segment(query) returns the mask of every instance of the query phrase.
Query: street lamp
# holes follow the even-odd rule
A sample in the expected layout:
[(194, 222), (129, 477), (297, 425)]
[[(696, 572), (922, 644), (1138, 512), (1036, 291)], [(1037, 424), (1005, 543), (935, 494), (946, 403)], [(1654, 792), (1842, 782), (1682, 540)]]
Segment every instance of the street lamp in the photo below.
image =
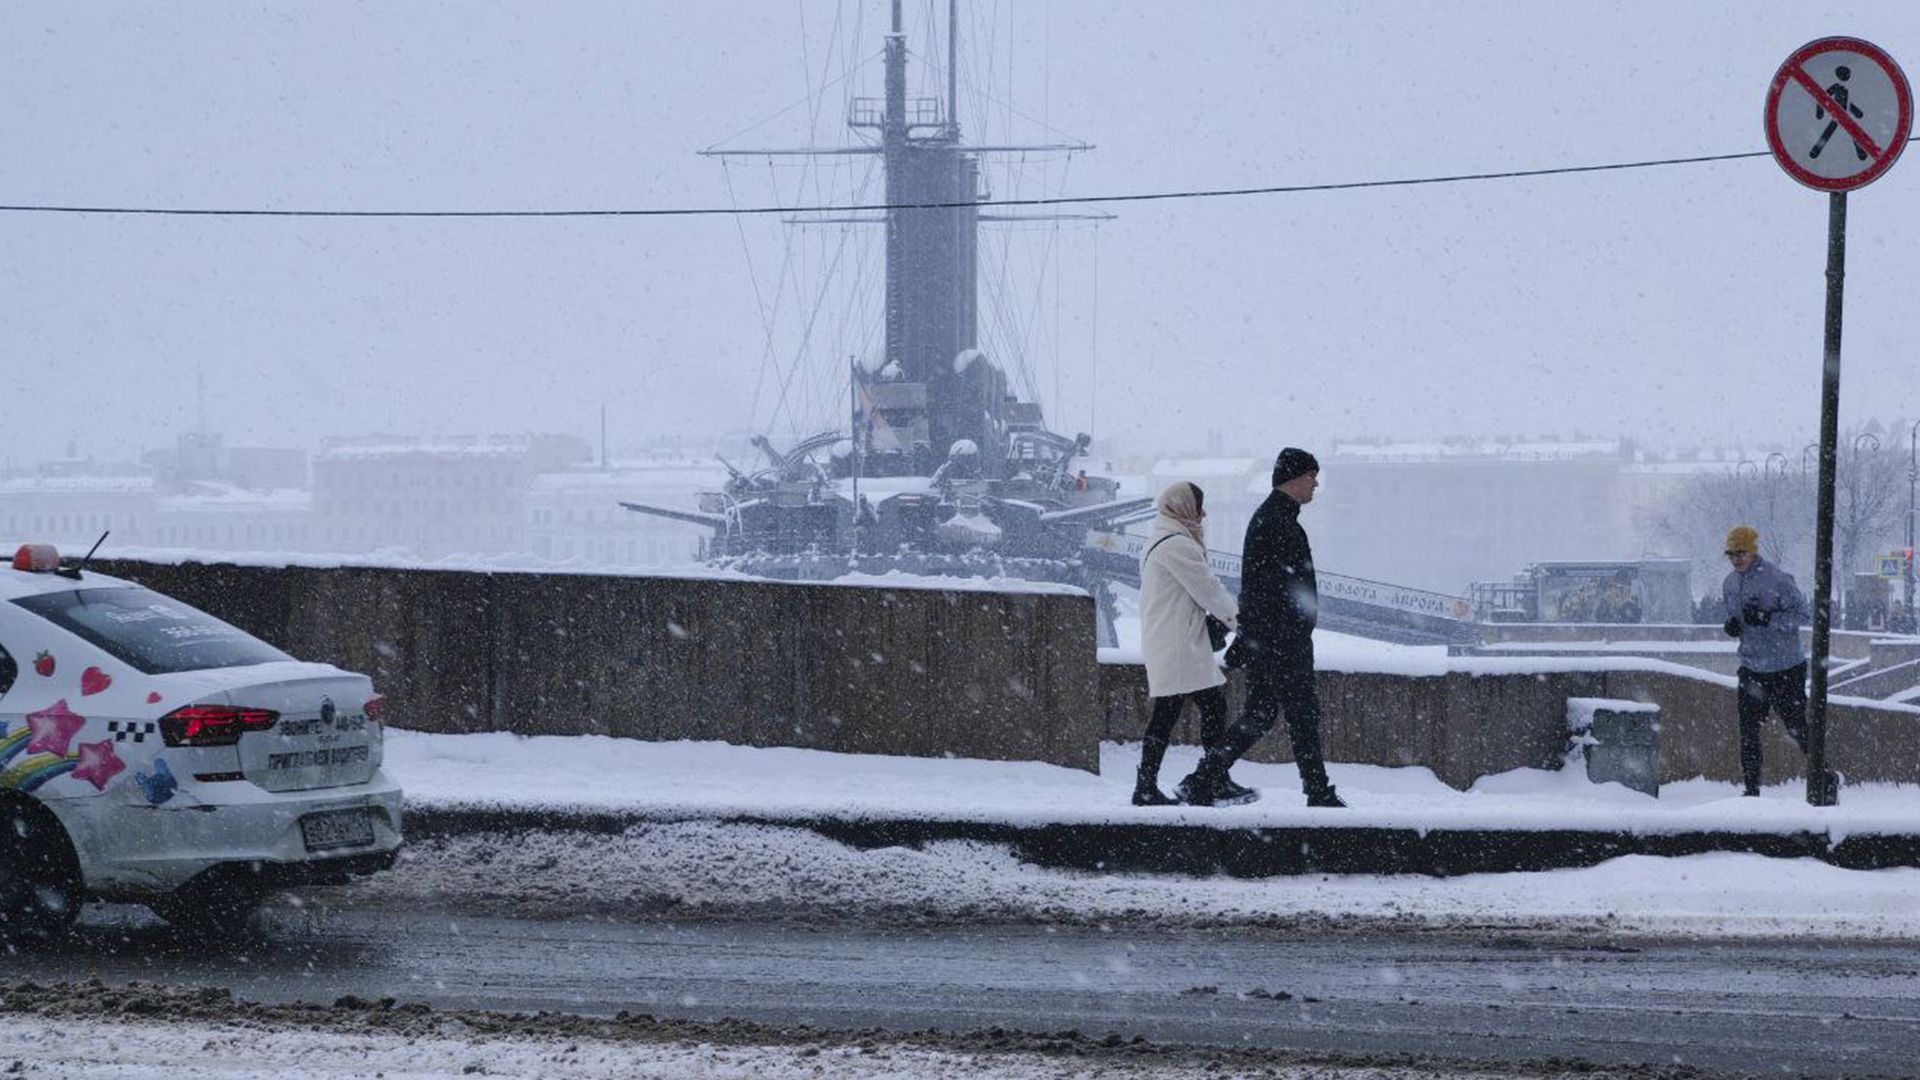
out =
[[(1786, 482), (1789, 468), (1789, 460), (1784, 454), (1776, 451), (1768, 454), (1763, 464), (1762, 471), (1766, 491), (1767, 509), (1766, 525), (1769, 531), (1777, 531), (1777, 520), (1775, 514), (1777, 488)], [(1778, 481), (1775, 480), (1773, 471), (1776, 460), (1779, 468)], [(1779, 539), (1776, 535), (1776, 546)]]
[(1808, 471), (1808, 459), (1809, 453), (1817, 457), (1820, 448), (1817, 443), (1804, 446), (1800, 459), (1800, 468), (1802, 484), (1805, 485)]
[(1739, 504), (1739, 512), (1742, 518), (1750, 518), (1751, 500), (1747, 481), (1758, 481), (1761, 470), (1760, 464), (1744, 458), (1737, 462), (1735, 467), (1736, 485), (1736, 494)]
[[(1853, 457), (1849, 466), (1851, 471), (1848, 489), (1852, 494), (1849, 504), (1850, 521), (1846, 554), (1850, 560), (1858, 554), (1856, 546), (1861, 539), (1858, 530), (1857, 506), (1851, 499), (1858, 499), (1861, 489), (1860, 485), (1865, 482), (1864, 473), (1861, 463), (1864, 445), (1869, 448), (1863, 453), (1878, 453), (1882, 447), (1880, 439), (1871, 432), (1861, 432), (1855, 436), (1852, 442)], [(1841, 605), (1843, 612), (1851, 610), (1849, 604), (1853, 591), (1848, 584), (1856, 568), (1851, 564), (1842, 566)]]

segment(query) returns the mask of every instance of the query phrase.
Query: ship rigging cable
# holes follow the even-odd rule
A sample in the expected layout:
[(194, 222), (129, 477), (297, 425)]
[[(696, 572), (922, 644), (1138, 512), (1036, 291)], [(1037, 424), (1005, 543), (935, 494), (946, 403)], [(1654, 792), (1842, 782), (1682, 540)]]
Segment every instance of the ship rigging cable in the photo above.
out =
[(1458, 174), (1423, 177), (1213, 189), (1198, 189), (1103, 195), (995, 199), (924, 203), (787, 206), (511, 210), (363, 210), (261, 209), (20, 204), (0, 204), (0, 212), (96, 215), (286, 218), (376, 218), (380, 219), (702, 217), (951, 209), (963, 207), (1020, 207), (1127, 203), (1316, 193), (1522, 179), (1712, 163), (1772, 157), (1770, 150), (1599, 164)]

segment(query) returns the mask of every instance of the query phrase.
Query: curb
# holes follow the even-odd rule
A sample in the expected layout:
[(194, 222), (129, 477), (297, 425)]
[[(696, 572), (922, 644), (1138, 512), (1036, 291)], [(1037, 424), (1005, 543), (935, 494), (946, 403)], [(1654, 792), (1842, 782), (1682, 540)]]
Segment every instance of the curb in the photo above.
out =
[(1309, 874), (1415, 874), (1439, 877), (1588, 867), (1626, 855), (1673, 857), (1719, 852), (1816, 859), (1844, 869), (1920, 868), (1920, 835), (1854, 835), (1835, 843), (1827, 833), (1802, 832), (1779, 834), (1708, 832), (1657, 834), (1586, 830), (1514, 831), (1315, 827), (1234, 828), (1188, 825), (1053, 824), (1029, 826), (990, 822), (728, 814), (705, 815), (651, 811), (553, 810), (428, 805), (407, 807), (404, 826), (409, 842), (489, 833), (554, 832), (617, 835), (636, 825), (690, 821), (805, 829), (856, 848), (921, 847), (931, 842), (960, 840), (1007, 845), (1028, 863), (1057, 869), (1251, 878)]

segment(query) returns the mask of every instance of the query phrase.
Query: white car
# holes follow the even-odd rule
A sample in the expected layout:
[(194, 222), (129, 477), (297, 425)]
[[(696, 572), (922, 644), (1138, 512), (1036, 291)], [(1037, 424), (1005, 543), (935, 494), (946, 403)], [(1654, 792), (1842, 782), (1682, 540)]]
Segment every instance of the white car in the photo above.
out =
[(210, 615), (138, 585), (89, 571), (62, 568), (51, 545), (24, 545), (0, 576), (0, 933), (54, 934), (68, 927), (87, 897), (145, 903), (171, 922), (207, 932), (233, 928), (271, 891), (293, 885), (336, 882), (391, 867), (401, 843), (401, 790), (381, 769), (383, 703), (367, 677), (324, 664), (303, 662)]

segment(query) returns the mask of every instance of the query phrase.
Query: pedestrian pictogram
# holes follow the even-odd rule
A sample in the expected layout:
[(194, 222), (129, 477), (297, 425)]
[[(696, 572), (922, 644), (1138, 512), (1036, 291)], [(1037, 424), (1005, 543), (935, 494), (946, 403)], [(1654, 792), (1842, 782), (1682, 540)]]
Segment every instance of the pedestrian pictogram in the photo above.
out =
[(1822, 191), (1839, 192), (1861, 187), (1882, 175), (1899, 156), (1911, 132), (1912, 96), (1905, 75), (1891, 57), (1876, 46), (1857, 38), (1833, 37), (1812, 42), (1792, 54), (1775, 75), (1766, 99), (1765, 124), (1770, 149), (1783, 168), (1799, 182)]
[[(1840, 125), (1838, 114), (1850, 113), (1856, 120), (1865, 118), (1865, 114), (1859, 107), (1849, 103), (1850, 92), (1845, 84), (1851, 77), (1850, 69), (1845, 65), (1837, 65), (1835, 71), (1838, 80), (1826, 88), (1826, 94), (1835, 107), (1836, 116), (1827, 123), (1819, 138), (1808, 152), (1809, 158), (1817, 158)], [(1855, 140), (1854, 147), (1858, 160), (1867, 161), (1870, 155), (1865, 147)], [(1825, 119), (1827, 115), (1825, 104), (1816, 104), (1815, 119)]]

